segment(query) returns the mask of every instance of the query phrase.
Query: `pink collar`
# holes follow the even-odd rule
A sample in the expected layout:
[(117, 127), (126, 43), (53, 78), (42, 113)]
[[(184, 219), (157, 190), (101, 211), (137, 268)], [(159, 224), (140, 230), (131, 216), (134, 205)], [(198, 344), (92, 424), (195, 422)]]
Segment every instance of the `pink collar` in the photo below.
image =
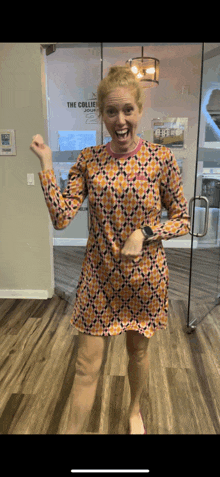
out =
[(140, 149), (143, 143), (143, 139), (140, 138), (137, 145), (134, 150), (126, 152), (127, 153), (116, 153), (112, 151), (110, 143), (111, 142), (107, 143), (106, 147), (109, 154), (111, 156), (115, 158), (119, 158), (121, 157), (126, 158), (135, 155)]

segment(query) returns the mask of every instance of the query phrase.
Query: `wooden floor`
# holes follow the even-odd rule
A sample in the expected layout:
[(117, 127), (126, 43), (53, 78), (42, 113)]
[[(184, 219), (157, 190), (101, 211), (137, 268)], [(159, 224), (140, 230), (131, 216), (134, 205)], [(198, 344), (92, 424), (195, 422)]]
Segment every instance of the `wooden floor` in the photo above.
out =
[[(49, 300), (40, 300), (0, 299), (0, 434), (64, 434), (66, 429), (77, 354), (78, 333), (69, 323), (72, 312), (72, 302), (55, 295)], [(175, 284), (173, 295), (169, 299), (169, 325), (167, 329), (156, 332), (149, 345), (150, 373), (142, 398), (142, 415), (149, 434), (220, 434), (220, 306), (216, 306), (206, 317), (192, 334), (186, 334), (187, 288)], [(106, 338), (106, 351), (94, 405), (84, 433), (127, 434), (127, 411), (130, 400), (130, 393), (127, 372), (128, 358), (125, 343), (126, 334)], [(56, 286), (61, 295), (64, 280), (68, 280), (67, 273), (58, 275), (59, 263), (68, 264), (69, 260), (63, 249), (68, 248), (68, 253), (75, 256), (74, 271), (70, 278), (76, 285), (84, 254), (83, 250), (76, 251), (78, 247), (58, 247), (61, 253), (55, 248), (54, 261)], [(172, 276), (172, 265), (168, 265)], [(67, 297), (69, 283), (65, 291)], [(184, 281), (187, 282), (187, 270)]]

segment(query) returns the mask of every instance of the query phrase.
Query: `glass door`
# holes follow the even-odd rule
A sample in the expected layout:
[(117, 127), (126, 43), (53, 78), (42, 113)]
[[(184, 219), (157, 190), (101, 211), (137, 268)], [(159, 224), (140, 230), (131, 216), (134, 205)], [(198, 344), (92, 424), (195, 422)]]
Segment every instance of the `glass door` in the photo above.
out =
[(187, 328), (187, 332), (193, 331), (196, 327), (208, 314), (214, 308), (220, 304), (220, 278), (219, 274), (220, 266), (220, 43), (210, 44), (202, 44), (201, 92), (200, 98), (199, 127), (194, 197), (189, 201), (189, 214), (191, 218), (191, 236), (192, 234), (189, 290)]

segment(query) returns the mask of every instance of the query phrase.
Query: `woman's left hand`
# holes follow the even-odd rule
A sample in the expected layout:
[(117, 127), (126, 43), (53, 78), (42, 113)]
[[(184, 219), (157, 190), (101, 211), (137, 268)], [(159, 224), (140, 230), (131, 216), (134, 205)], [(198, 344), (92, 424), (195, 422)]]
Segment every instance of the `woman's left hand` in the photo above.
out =
[(129, 236), (121, 252), (122, 257), (132, 258), (136, 258), (136, 257), (141, 255), (142, 254), (142, 250), (144, 239), (143, 233), (142, 233), (140, 229), (137, 229)]

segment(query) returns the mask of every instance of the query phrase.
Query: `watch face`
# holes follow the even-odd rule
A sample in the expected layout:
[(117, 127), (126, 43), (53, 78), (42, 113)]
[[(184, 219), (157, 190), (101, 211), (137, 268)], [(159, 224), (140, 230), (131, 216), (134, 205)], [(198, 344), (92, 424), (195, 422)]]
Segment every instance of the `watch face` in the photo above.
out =
[(145, 232), (149, 235), (147, 236), (152, 236), (153, 234), (153, 233), (152, 229), (148, 226), (144, 227)]

